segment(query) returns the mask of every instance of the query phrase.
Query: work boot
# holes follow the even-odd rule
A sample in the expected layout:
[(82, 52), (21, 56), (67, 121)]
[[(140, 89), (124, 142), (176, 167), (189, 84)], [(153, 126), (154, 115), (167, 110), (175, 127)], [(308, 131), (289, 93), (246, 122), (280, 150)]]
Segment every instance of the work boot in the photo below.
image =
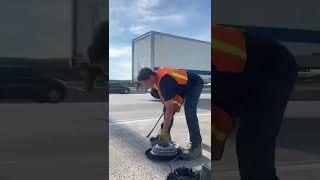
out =
[(159, 143), (159, 135), (153, 137), (152, 136), (149, 140), (151, 144), (152, 147), (155, 145)]
[(189, 161), (202, 156), (202, 149), (201, 144), (194, 144), (190, 143), (191, 145), (191, 147), (187, 150), (182, 153), (181, 157), (184, 161), (185, 160)]
[[(151, 144), (152, 147), (155, 145), (160, 143), (159, 135), (153, 137), (152, 136), (149, 140)], [(169, 142), (171, 142), (171, 137), (170, 135)]]

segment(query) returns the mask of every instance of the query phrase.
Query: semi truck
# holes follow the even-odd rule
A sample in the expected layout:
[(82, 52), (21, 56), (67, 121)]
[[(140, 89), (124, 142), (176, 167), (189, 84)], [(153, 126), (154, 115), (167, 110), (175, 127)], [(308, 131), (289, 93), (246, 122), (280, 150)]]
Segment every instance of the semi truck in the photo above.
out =
[(4, 62), (13, 61), (12, 59), (20, 60), (27, 59), (35, 59), (44, 62), (51, 60), (62, 60), (71, 68), (88, 61), (87, 53), (87, 48), (92, 39), (94, 30), (102, 21), (107, 20), (107, 1), (103, 0), (57, 0), (53, 1), (49, 0), (30, 0), (26, 1), (14, 0), (2, 0), (0, 8), (0, 19), (2, 23), (0, 31), (1, 46), (0, 53), (0, 59)]
[(211, 43), (209, 42), (163, 33), (154, 31), (150, 31), (132, 40), (132, 81), (135, 82), (140, 69), (144, 67), (148, 67), (155, 70), (161, 67), (170, 67), (180, 69), (182, 69), (199, 74), (204, 80), (207, 83), (211, 81)]

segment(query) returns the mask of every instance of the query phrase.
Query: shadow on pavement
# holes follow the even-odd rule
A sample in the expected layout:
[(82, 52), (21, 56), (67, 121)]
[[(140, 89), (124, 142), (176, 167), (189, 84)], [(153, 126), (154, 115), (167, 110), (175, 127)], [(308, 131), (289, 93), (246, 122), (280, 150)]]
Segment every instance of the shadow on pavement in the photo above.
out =
[[(320, 137), (320, 118), (286, 118), (283, 122), (277, 140), (277, 148), (284, 148), (290, 150), (295, 150), (308, 153), (315, 154), (320, 154), (320, 145), (318, 142), (318, 137)], [(232, 133), (229, 138), (234, 144), (236, 140), (236, 128)]]
[(155, 102), (160, 102), (161, 104), (161, 100), (156, 99), (152, 99), (148, 101)]

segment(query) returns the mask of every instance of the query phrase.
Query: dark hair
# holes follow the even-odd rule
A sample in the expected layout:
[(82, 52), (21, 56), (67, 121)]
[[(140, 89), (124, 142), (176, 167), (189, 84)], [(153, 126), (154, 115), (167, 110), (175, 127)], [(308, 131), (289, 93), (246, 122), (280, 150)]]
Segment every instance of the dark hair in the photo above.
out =
[(137, 77), (138, 82), (139, 81), (142, 81), (147, 80), (150, 76), (151, 75), (155, 76), (155, 72), (153, 71), (149, 68), (145, 67), (146, 68), (142, 68), (139, 73)]
[(109, 25), (107, 21), (104, 21), (100, 23), (99, 27), (95, 30), (92, 42), (89, 46), (87, 50), (87, 53), (89, 57), (91, 63), (96, 63), (102, 60), (105, 61), (107, 61), (108, 57), (108, 49), (107, 45), (108, 41), (108, 25)]

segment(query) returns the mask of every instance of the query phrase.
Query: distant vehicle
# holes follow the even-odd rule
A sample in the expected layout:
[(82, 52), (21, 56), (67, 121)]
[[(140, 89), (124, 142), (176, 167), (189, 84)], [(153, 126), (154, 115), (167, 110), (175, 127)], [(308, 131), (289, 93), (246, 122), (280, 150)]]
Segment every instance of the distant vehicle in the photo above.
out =
[[(116, 93), (125, 94), (129, 94), (130, 92), (130, 88), (122, 85), (119, 83), (109, 83), (109, 88), (108, 86), (109, 92), (110, 93)], [(107, 92), (106, 92), (107, 94), (109, 93)]]
[(42, 77), (34, 73), (32, 67), (19, 66), (15, 66), (9, 65), (10, 66), (0, 65), (0, 99), (31, 99), (36, 102), (47, 102), (56, 103), (64, 100), (67, 90), (65, 83), (62, 81), (54, 78), (48, 77)]

